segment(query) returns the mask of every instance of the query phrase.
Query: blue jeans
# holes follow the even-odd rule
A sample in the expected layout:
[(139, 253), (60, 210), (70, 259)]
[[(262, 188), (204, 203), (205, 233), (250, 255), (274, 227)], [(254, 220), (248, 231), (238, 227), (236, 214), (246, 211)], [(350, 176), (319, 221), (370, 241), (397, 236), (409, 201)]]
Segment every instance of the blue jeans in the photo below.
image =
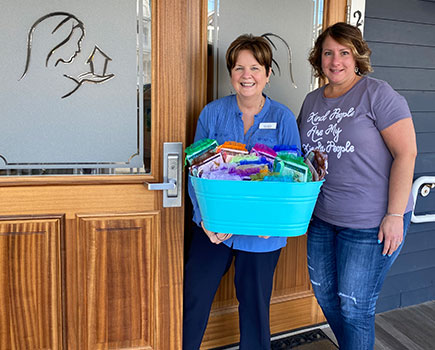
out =
[[(326, 318), (337, 339), (341, 350), (373, 350), (375, 340), (375, 313), (376, 303), (386, 275), (401, 250), (403, 242), (391, 256), (382, 256), (383, 244), (378, 244), (378, 235), (379, 227), (367, 229), (354, 229), (333, 225), (313, 216), (308, 231), (307, 252), (309, 273), (314, 292)], [(404, 214), (404, 239), (411, 219), (411, 213)]]

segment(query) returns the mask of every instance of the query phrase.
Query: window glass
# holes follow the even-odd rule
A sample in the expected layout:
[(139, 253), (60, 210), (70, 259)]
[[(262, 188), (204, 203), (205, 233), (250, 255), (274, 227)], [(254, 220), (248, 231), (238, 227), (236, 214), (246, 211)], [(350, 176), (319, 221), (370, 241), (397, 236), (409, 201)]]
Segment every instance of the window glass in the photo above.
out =
[(64, 0), (57, 1), (54, 9), (48, 1), (36, 8), (31, 0), (23, 0), (18, 2), (5, 2), (0, 15), (4, 28), (0, 33), (0, 44), (2, 48), (0, 59), (0, 69), (3, 78), (0, 87), (0, 98), (2, 127), (0, 133), (0, 176), (119, 174), (142, 174), (150, 172), (151, 138), (151, 0), (126, 1), (108, 0), (95, 0), (84, 5)]

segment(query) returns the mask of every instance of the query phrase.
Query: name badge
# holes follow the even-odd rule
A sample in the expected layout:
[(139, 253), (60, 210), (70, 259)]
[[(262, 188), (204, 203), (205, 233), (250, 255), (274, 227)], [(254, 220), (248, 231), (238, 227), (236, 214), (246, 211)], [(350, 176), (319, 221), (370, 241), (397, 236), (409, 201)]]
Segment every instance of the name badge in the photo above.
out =
[(275, 122), (270, 122), (266, 123), (260, 123), (259, 128), (260, 129), (276, 129), (277, 125), (277, 123)]

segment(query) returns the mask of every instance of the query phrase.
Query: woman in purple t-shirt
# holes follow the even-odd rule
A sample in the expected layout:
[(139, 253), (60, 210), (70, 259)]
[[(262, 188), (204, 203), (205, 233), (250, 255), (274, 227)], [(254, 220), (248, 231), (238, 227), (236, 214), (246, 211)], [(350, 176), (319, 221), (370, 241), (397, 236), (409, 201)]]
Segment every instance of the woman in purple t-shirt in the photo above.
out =
[(410, 220), (413, 202), (410, 195), (415, 159), (417, 153), (414, 127), (406, 100), (391, 88), (386, 82), (366, 76), (372, 70), (370, 64), (370, 50), (356, 27), (343, 23), (336, 23), (321, 34), (310, 54), (309, 60), (317, 76), (327, 78), (328, 84), (308, 94), (303, 104), (298, 120), (303, 150), (320, 149), (328, 154), (328, 173), (321, 191), (308, 232), (308, 268), (315, 295), (337, 339), (342, 350), (373, 350), (375, 340), (374, 327), (376, 302), (386, 274), (400, 252)]

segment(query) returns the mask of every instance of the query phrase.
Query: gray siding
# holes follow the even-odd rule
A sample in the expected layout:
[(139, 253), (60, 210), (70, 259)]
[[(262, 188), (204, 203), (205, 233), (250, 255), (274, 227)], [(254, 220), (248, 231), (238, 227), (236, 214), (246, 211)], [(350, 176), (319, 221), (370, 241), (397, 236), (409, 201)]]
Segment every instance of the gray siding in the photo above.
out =
[[(423, 176), (435, 176), (435, 0), (366, 0), (365, 37), (372, 51), (373, 77), (385, 80), (395, 89), (406, 98), (410, 107), (417, 135), (418, 154), (414, 179)], [(411, 305), (435, 299), (435, 223), (411, 224), (402, 252), (387, 277), (378, 302), (377, 312)], [(419, 197), (415, 210), (416, 214), (435, 213), (435, 189), (427, 198)]]

